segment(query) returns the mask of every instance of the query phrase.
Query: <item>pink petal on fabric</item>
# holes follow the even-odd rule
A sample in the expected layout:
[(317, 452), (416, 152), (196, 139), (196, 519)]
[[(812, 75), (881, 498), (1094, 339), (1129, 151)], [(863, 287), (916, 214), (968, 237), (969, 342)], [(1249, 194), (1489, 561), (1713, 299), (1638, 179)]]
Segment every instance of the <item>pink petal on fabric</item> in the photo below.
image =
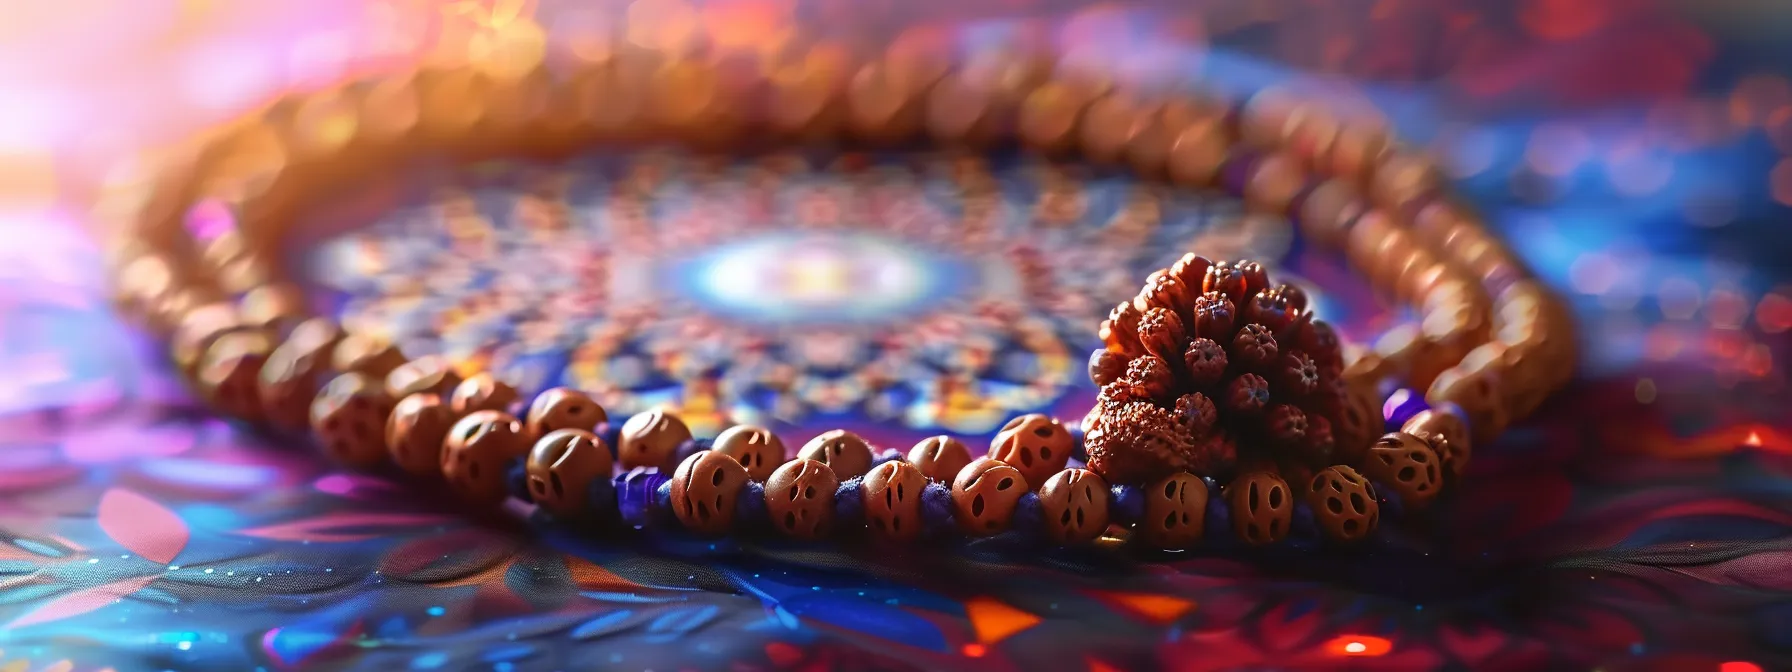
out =
[(149, 560), (164, 564), (170, 563), (186, 545), (190, 535), (188, 527), (179, 517), (157, 502), (128, 490), (112, 488), (102, 496), (98, 510), (98, 523), (107, 535), (127, 549)]
[(5, 629), (12, 629), (64, 619), (89, 612), (127, 597), (155, 580), (153, 575), (125, 579), (102, 585), (71, 592), (45, 603), (13, 620)]
[(284, 523), (236, 531), (238, 535), (282, 541), (350, 542), (389, 535), (397, 528), (436, 524), (451, 520), (451, 517), (436, 515), (360, 513), (331, 514)]
[(62, 443), (64, 456), (71, 462), (86, 464), (104, 463), (139, 457), (165, 457), (177, 455), (191, 449), (196, 444), (196, 436), (190, 428), (170, 427), (148, 429), (132, 426), (120, 426), (68, 436)]

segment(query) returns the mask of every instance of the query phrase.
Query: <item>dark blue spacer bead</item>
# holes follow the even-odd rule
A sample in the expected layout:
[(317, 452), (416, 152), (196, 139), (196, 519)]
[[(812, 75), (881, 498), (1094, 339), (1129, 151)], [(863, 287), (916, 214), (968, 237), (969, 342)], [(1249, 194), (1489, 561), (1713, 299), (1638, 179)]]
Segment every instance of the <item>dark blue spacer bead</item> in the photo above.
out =
[(1145, 499), (1142, 489), (1136, 486), (1128, 485), (1115, 485), (1110, 488), (1111, 493), (1110, 510), (1113, 522), (1123, 525), (1131, 525), (1136, 524), (1144, 517)]
[(617, 458), (621, 432), (622, 422), (615, 422), (607, 421), (597, 425), (595, 433), (603, 442), (610, 452), (613, 460)]
[(615, 477), (613, 481), (615, 487), (618, 512), (624, 524), (637, 528), (646, 528), (654, 523), (654, 509), (657, 492), (662, 484), (670, 485), (670, 478), (648, 467), (638, 467), (626, 473)]
[(1030, 537), (1042, 537), (1044, 533), (1043, 518), (1043, 510), (1037, 494), (1029, 492), (1019, 498), (1011, 522), (1010, 529), (1017, 531)]
[(921, 506), (924, 526), (928, 535), (937, 536), (949, 534), (955, 530), (955, 509), (950, 488), (941, 483), (930, 481), (922, 493)]
[(1431, 409), (1421, 394), (1409, 388), (1398, 388), (1386, 397), (1382, 410), (1384, 415), (1386, 432), (1399, 432), (1406, 422), (1423, 411)]
[(533, 503), (533, 497), (528, 488), (528, 480), (524, 458), (511, 458), (506, 467), (506, 486), (510, 496), (527, 503)]
[(1316, 542), (1321, 540), (1322, 536), (1312, 509), (1305, 501), (1296, 502), (1292, 515), (1289, 534), (1289, 539), (1306, 542)]
[(672, 482), (669, 478), (658, 484), (653, 493), (651, 515), (657, 520), (664, 520), (668, 517), (673, 515), (672, 494)]
[(1223, 544), (1229, 543), (1235, 540), (1231, 517), (1229, 504), (1225, 498), (1220, 496), (1218, 488), (1213, 487), (1206, 511), (1205, 532), (1204, 536), (1208, 539)]
[(674, 466), (683, 464), (686, 459), (697, 453), (709, 450), (713, 447), (713, 440), (704, 438), (694, 438), (682, 442), (675, 450), (670, 460), (669, 464)]
[(608, 479), (598, 479), (591, 482), (587, 487), (586, 509), (592, 520), (607, 522), (616, 520), (618, 513), (617, 489), (612, 481)]
[(766, 526), (769, 514), (765, 501), (765, 491), (762, 483), (755, 481), (748, 481), (737, 496), (735, 528), (739, 530), (758, 532)]
[(872, 469), (889, 462), (898, 461), (904, 461), (905, 457), (902, 453), (894, 449), (887, 449), (873, 458)]
[(1222, 188), (1229, 194), (1235, 196), (1242, 196), (1256, 167), (1260, 161), (1260, 157), (1250, 152), (1235, 152), (1222, 163), (1219, 173), (1219, 181)]
[(1068, 428), (1068, 431), (1073, 441), (1072, 454), (1072, 458), (1077, 461), (1085, 464), (1089, 461), (1085, 443), (1085, 433), (1079, 424)]
[(864, 526), (864, 514), (862, 485), (863, 477), (854, 477), (841, 483), (835, 492), (835, 525), (840, 528), (857, 528)]

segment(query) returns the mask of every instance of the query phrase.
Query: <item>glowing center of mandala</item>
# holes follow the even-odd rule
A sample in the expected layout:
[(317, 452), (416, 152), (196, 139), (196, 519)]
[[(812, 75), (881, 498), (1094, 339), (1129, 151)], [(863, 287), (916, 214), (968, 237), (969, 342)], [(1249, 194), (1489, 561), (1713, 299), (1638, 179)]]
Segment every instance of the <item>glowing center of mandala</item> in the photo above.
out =
[(930, 308), (930, 303), (950, 293), (960, 264), (896, 241), (859, 233), (774, 235), (723, 245), (676, 265), (670, 277), (696, 302), (711, 310), (758, 321), (791, 322), (838, 322), (883, 319)]

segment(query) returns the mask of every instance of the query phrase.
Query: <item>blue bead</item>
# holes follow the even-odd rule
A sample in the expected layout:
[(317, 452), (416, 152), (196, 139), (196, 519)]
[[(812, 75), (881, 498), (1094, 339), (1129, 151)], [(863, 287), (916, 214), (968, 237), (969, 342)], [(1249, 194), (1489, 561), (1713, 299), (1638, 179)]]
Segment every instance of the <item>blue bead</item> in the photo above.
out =
[(735, 529), (746, 531), (756, 531), (764, 527), (768, 519), (768, 514), (763, 483), (749, 480), (741, 490), (737, 497)]
[(954, 507), (950, 489), (942, 483), (930, 481), (922, 493), (922, 509), (923, 523), (929, 535), (942, 535), (951, 533), (955, 528)]
[(906, 458), (902, 453), (894, 449), (887, 449), (875, 456), (873, 460), (872, 467), (874, 468), (888, 462), (898, 461), (902, 461)]
[(1299, 541), (1317, 541), (1322, 537), (1311, 507), (1304, 501), (1296, 502), (1291, 521), (1289, 538)]
[(843, 529), (862, 527), (864, 522), (862, 483), (863, 477), (854, 477), (841, 483), (835, 492), (835, 515), (836, 525)]
[(1233, 540), (1233, 530), (1228, 501), (1221, 496), (1218, 488), (1212, 488), (1206, 512), (1205, 532), (1204, 537), (1211, 541), (1225, 543)]
[(1043, 513), (1041, 503), (1036, 493), (1028, 492), (1019, 498), (1011, 523), (1011, 529), (1022, 533), (1030, 537), (1043, 536)]
[(1145, 505), (1143, 492), (1139, 487), (1128, 485), (1116, 485), (1111, 487), (1111, 510), (1114, 522), (1123, 525), (1135, 524), (1143, 518)]
[(523, 458), (511, 458), (506, 468), (506, 485), (510, 496), (529, 503), (533, 503), (533, 498), (528, 489), (528, 481), (526, 469)]
[(1409, 388), (1400, 388), (1393, 391), (1386, 399), (1383, 406), (1383, 413), (1387, 432), (1395, 432), (1400, 430), (1409, 419), (1430, 408), (1421, 394)]
[(714, 440), (694, 438), (682, 442), (675, 450), (669, 464), (674, 465), (679, 465), (692, 455), (712, 449)]
[(622, 422), (607, 422), (598, 424), (595, 432), (602, 440), (611, 453), (612, 459), (616, 459), (619, 446)]
[(661, 485), (670, 485), (670, 478), (648, 467), (638, 467), (613, 479), (616, 493), (617, 508), (624, 524), (639, 528), (646, 528), (654, 523), (655, 500)]
[(1079, 424), (1067, 428), (1073, 440), (1072, 457), (1075, 460), (1086, 464), (1088, 460), (1085, 443), (1085, 433)]

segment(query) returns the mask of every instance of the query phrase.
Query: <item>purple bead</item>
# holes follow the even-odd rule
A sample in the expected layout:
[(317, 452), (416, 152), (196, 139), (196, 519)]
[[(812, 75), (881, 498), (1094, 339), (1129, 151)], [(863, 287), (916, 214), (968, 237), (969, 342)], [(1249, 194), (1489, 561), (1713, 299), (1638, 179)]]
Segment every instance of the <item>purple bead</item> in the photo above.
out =
[(524, 460), (520, 457), (511, 459), (506, 469), (506, 485), (510, 496), (527, 503), (533, 503), (533, 497), (528, 488), (528, 479)]
[(1256, 166), (1259, 162), (1259, 157), (1253, 153), (1240, 152), (1228, 157), (1220, 168), (1220, 184), (1227, 193), (1233, 195), (1242, 195)]
[(713, 440), (709, 439), (694, 438), (683, 442), (676, 448), (669, 464), (676, 466), (681, 464), (692, 455), (711, 449), (713, 445)]
[(597, 425), (595, 433), (600, 437), (610, 452), (613, 460), (616, 459), (620, 437), (622, 422), (605, 422)]
[(768, 519), (768, 515), (763, 484), (755, 481), (748, 481), (738, 494), (735, 527), (741, 530), (758, 530), (763, 527)]
[(1205, 523), (1205, 538), (1213, 542), (1224, 544), (1234, 540), (1229, 504), (1218, 487), (1213, 487), (1209, 489), (1210, 497), (1206, 511), (1207, 519)]
[(1294, 223), (1298, 225), (1300, 221), (1300, 215), (1304, 209), (1304, 205), (1323, 182), (1309, 181), (1301, 188), (1291, 200), (1284, 214)]
[(1112, 494), (1110, 511), (1114, 522), (1123, 525), (1129, 525), (1136, 524), (1144, 515), (1145, 498), (1140, 488), (1130, 485), (1116, 485), (1111, 487)]
[(1400, 388), (1393, 391), (1386, 399), (1383, 406), (1386, 431), (1391, 432), (1399, 431), (1409, 419), (1430, 408), (1421, 394), (1409, 388)]
[(854, 477), (841, 483), (835, 492), (835, 511), (836, 525), (843, 529), (858, 528), (864, 526), (863, 497), (862, 489), (863, 477)]
[(1303, 541), (1317, 541), (1322, 537), (1311, 507), (1304, 501), (1297, 500), (1292, 516), (1288, 538)]
[(875, 456), (871, 467), (874, 468), (888, 462), (898, 461), (902, 461), (906, 458), (901, 452), (894, 449), (887, 449)]
[(647, 467), (637, 467), (627, 473), (613, 478), (618, 511), (624, 523), (638, 529), (645, 528), (654, 523), (654, 512), (659, 489), (662, 484), (669, 486), (671, 479), (654, 469)]
[(1029, 537), (1043, 537), (1043, 515), (1042, 506), (1036, 493), (1028, 492), (1019, 498), (1012, 520), (1011, 529), (1024, 534)]
[(921, 506), (924, 527), (929, 535), (940, 535), (949, 533), (955, 529), (954, 507), (950, 488), (941, 483), (930, 481), (922, 493)]
[(1073, 440), (1072, 459), (1084, 464), (1088, 463), (1088, 457), (1085, 444), (1085, 434), (1080, 423), (1068, 427), (1068, 431)]

